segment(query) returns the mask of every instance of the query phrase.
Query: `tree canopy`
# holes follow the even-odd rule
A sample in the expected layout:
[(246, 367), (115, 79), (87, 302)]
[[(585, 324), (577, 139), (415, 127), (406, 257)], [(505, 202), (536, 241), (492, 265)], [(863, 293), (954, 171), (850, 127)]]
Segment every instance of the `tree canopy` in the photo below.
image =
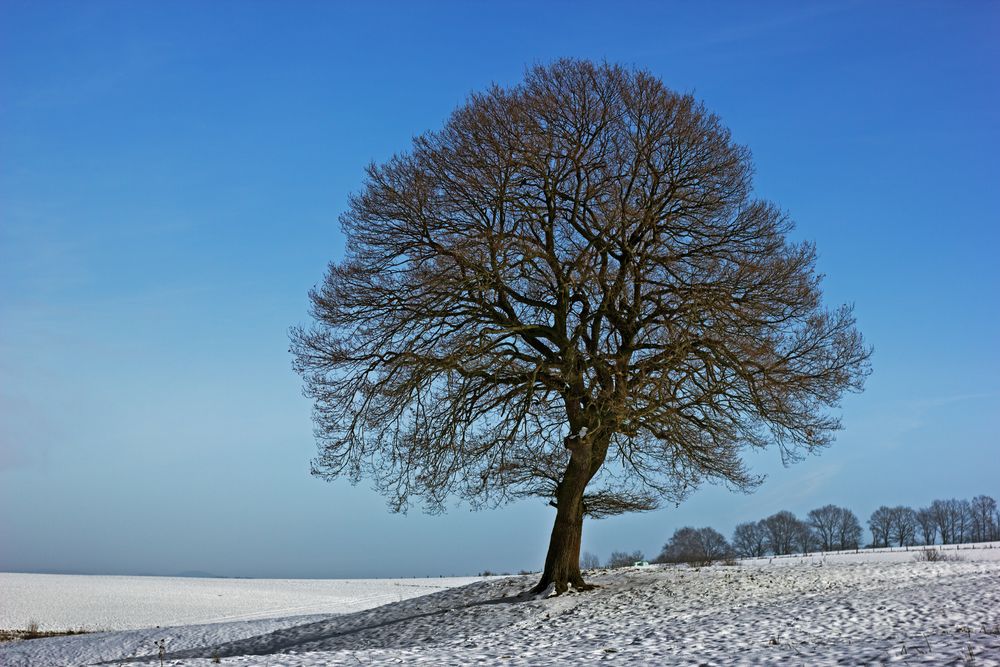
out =
[(689, 527), (685, 527), (676, 530), (657, 558), (658, 563), (686, 563), (698, 565), (708, 565), (715, 561), (731, 557), (734, 551), (722, 534), (710, 527), (697, 528)]
[(435, 511), (454, 493), (477, 506), (539, 495), (558, 509), (541, 586), (584, 586), (578, 567), (582, 519), (652, 509), (665, 500), (678, 501), (705, 479), (748, 490), (760, 482), (741, 461), (744, 449), (776, 445), (787, 460), (828, 444), (840, 423), (831, 410), (846, 390), (861, 390), (869, 356), (849, 307), (824, 308), (812, 243), (787, 240), (793, 223), (776, 205), (753, 197), (750, 151), (732, 141), (729, 131), (693, 97), (673, 92), (649, 72), (569, 59), (530, 69), (522, 84), (473, 94), (439, 129), (418, 136), (409, 150), (368, 168), (366, 181), (341, 218), (348, 248), (312, 294), (314, 327), (292, 330), (294, 363), (313, 402), (319, 453), (312, 468), (319, 477), (371, 478), (397, 511), (416, 498)]

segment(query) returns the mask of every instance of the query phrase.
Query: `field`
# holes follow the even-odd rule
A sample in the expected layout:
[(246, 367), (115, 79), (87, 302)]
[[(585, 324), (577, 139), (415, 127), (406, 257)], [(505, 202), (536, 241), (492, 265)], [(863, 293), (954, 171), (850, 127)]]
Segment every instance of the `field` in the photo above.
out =
[[(795, 665), (921, 664), (1000, 665), (1000, 544), (946, 552), (953, 560), (922, 563), (910, 552), (846, 554), (748, 561), (704, 568), (673, 566), (590, 572), (589, 579), (601, 587), (593, 592), (527, 600), (516, 596), (532, 582), (528, 577), (463, 580), (392, 580), (303, 582), (160, 579), (157, 601), (167, 611), (159, 619), (180, 619), (186, 625), (129, 630), (0, 644), (0, 663), (6, 667), (158, 662), (158, 642), (163, 642), (166, 665), (208, 665), (213, 664), (286, 666), (407, 664), (450, 665), (630, 664), (669, 665), (790, 664)], [(43, 627), (53, 622), (78, 625), (95, 599), (111, 600), (108, 585), (119, 585), (119, 590), (153, 585), (142, 578), (76, 577), (75, 597), (90, 597), (91, 603), (74, 600), (42, 575), (0, 575), (2, 624), (32, 612)], [(111, 622), (127, 628), (155, 615), (156, 603), (148, 608), (123, 606)], [(13, 605), (7, 597), (11, 581), (35, 593)], [(144, 616), (128, 617), (128, 608)]]
[(188, 578), (163, 577), (51, 575), (0, 573), (0, 629), (20, 629), (35, 621), (43, 632), (71, 629), (100, 630), (123, 630), (197, 624), (209, 624), (314, 614), (350, 613), (474, 582), (480, 578), (360, 579), (325, 580)]

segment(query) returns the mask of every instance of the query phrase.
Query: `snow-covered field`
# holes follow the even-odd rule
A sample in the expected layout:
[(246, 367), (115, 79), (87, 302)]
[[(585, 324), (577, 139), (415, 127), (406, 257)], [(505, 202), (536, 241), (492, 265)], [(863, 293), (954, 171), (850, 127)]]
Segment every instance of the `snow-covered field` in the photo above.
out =
[(155, 642), (164, 639), (168, 665), (210, 665), (217, 655), (222, 664), (284, 666), (412, 664), (445, 665), (513, 665), (610, 663), (661, 665), (789, 664), (793, 665), (928, 664), (1000, 665), (1000, 547), (956, 551), (963, 561), (929, 562), (865, 552), (823, 558), (759, 560), (734, 566), (642, 568), (590, 573), (589, 579), (602, 587), (595, 591), (526, 601), (513, 597), (533, 582), (527, 577), (486, 580), (343, 615), (320, 615), (129, 631), (0, 644), (0, 665), (77, 665), (113, 661), (117, 664), (157, 663)]
[(56, 575), (0, 573), (0, 629), (23, 629), (34, 620), (41, 630), (119, 630), (261, 619), (312, 614), (351, 613), (478, 581), (476, 577), (393, 579), (330, 579), (308, 580)]

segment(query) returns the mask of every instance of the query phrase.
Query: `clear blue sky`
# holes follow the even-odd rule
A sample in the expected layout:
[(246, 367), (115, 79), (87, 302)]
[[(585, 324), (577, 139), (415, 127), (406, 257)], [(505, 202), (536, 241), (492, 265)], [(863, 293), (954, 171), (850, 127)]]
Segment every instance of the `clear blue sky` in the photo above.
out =
[(1000, 495), (997, 416), (1000, 412), (1000, 305), (997, 254), (1000, 247), (1000, 4), (993, 2), (495, 2), (5, 2), (0, 5), (0, 571), (69, 570), (128, 574), (201, 570), (236, 576), (390, 576), (456, 574), (541, 567), (552, 511), (536, 500), (476, 514), (459, 505), (443, 516), (393, 515), (365, 485), (327, 484), (307, 475), (313, 452), (309, 405), (289, 364), (287, 327), (307, 322), (307, 292), (343, 248), (337, 217), (361, 182), (363, 165), (406, 149), (412, 136), (438, 126), (471, 90), (519, 81), (526, 65), (568, 55), (642, 66), (703, 100), (755, 154), (758, 195), (777, 201), (797, 222), (796, 238), (816, 240), (829, 303), (855, 302), (859, 326), (876, 350), (867, 391), (843, 404), (844, 431), (831, 449), (785, 470), (774, 450), (751, 459), (770, 479), (750, 497), (708, 486), (678, 508), (587, 523), (583, 547), (605, 558), (614, 549), (643, 549), (650, 557), (682, 525), (712, 525), (728, 535), (736, 523), (788, 509), (800, 514), (828, 502), (850, 506), (864, 519), (880, 504), (923, 505), (936, 498)]

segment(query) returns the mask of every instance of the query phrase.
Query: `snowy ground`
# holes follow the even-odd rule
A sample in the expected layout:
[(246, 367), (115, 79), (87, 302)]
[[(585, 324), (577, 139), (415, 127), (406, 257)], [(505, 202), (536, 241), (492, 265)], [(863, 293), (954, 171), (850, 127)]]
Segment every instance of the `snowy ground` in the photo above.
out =
[(323, 579), (313, 580), (54, 575), (0, 573), (0, 629), (23, 629), (34, 620), (41, 630), (118, 630), (263, 619), (296, 615), (346, 613), (367, 609), (478, 581), (476, 577), (393, 579)]
[(925, 664), (1000, 665), (1000, 548), (962, 550), (961, 561), (925, 562), (867, 553), (767, 563), (766, 559), (734, 566), (649, 568), (593, 572), (588, 579), (602, 587), (592, 592), (519, 602), (512, 597), (532, 582), (523, 577), (484, 581), (353, 613), (121, 632), (0, 644), (0, 663), (6, 667), (26, 665), (134, 664), (157, 663), (154, 642), (165, 639), (167, 664), (208, 666), (216, 655), (222, 664), (284, 666), (411, 664), (446, 665), (630, 664), (673, 665), (786, 664), (795, 665)]

